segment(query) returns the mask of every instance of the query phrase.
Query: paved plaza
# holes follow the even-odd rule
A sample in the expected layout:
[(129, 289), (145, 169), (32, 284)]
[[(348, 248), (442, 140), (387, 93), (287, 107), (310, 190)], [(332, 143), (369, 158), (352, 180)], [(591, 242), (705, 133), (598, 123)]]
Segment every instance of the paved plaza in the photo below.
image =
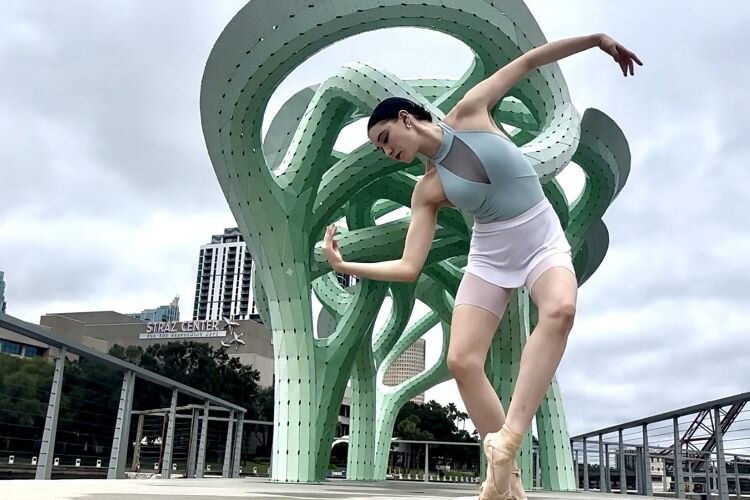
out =
[[(416, 500), (441, 499), (477, 499), (478, 485), (386, 481), (367, 483), (332, 480), (322, 484), (292, 484), (272, 483), (265, 479), (254, 478), (230, 479), (211, 479), (92, 480), (0, 481), (0, 497), (4, 500), (157, 500), (183, 499), (192, 500), (211, 500), (237, 498), (244, 498), (256, 500), (298, 499), (303, 500), (329, 499), (344, 500), (390, 498), (410, 498)], [(586, 500), (622, 498), (621, 495), (584, 492), (565, 493), (536, 491), (529, 494), (530, 500)]]

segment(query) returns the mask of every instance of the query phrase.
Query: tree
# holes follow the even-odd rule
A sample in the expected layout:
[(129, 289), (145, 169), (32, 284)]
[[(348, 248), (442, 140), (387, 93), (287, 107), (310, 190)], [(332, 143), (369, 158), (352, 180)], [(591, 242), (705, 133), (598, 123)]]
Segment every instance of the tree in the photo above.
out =
[[(273, 418), (273, 403), (268, 401), (273, 398), (273, 389), (263, 389), (258, 386), (260, 375), (257, 370), (248, 365), (243, 365), (238, 358), (229, 355), (226, 348), (217, 348), (205, 343), (188, 341), (149, 345), (145, 350), (139, 346), (130, 346), (126, 348), (115, 344), (109, 354), (217, 397), (239, 405), (247, 409), (246, 419), (264, 420)], [(148, 383), (149, 387), (135, 393), (135, 403), (141, 408), (167, 406), (171, 396), (161, 388)]]
[[(455, 422), (462, 414), (468, 416), (458, 410), (454, 403), (443, 406), (431, 399), (427, 404), (419, 404), (410, 401), (403, 406), (396, 419), (394, 435), (403, 439), (472, 442), (477, 441), (467, 431), (458, 429)], [(433, 437), (412, 437), (415, 436), (426, 436), (428, 435)]]
[(420, 429), (420, 417), (415, 414), (410, 414), (396, 424), (396, 433), (400, 438), (408, 440), (435, 440), (435, 436), (431, 432)]
[(53, 371), (53, 366), (41, 359), (20, 358), (0, 353), (0, 454), (37, 454), (42, 434)]

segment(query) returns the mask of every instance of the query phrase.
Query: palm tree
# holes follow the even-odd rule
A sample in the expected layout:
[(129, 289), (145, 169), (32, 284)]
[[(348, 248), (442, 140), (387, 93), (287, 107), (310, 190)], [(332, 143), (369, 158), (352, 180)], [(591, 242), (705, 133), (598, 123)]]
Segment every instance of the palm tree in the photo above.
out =
[(462, 430), (465, 430), (465, 422), (469, 417), (468, 413), (464, 412), (458, 412), (456, 416), (457, 420), (459, 420), (462, 424)]
[(469, 417), (468, 413), (464, 412), (458, 410), (457, 406), (452, 402), (447, 405), (448, 418), (453, 422), (462, 422), (462, 429), (465, 430), (465, 422)]

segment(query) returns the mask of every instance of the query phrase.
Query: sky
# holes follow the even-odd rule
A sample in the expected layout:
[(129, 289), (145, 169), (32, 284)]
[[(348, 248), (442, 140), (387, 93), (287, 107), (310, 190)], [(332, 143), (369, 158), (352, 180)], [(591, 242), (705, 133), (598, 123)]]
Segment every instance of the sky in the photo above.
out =
[[(747, 221), (748, 127), (741, 110), (746, 107), (750, 68), (741, 61), (750, 42), (750, 5), (740, 0), (722, 2), (719, 8), (691, 8), (663, 0), (637, 0), (620, 6), (596, 0), (557, 2), (529, 0), (528, 5), (548, 40), (604, 31), (638, 54), (645, 64), (633, 77), (623, 78), (617, 65), (601, 51), (590, 50), (559, 62), (576, 109), (599, 108), (615, 120), (627, 136), (633, 158), (628, 183), (603, 218), (610, 232), (610, 249), (599, 271), (580, 289), (577, 319), (557, 374), (571, 435), (750, 390), (749, 280), (750, 226)], [(234, 222), (209, 161), (201, 131), (198, 103), (203, 66), (217, 36), (245, 1), (166, 1), (52, 2), (4, 1), (0, 24), (0, 269), (5, 272), (7, 313), (34, 323), (45, 313), (107, 309), (128, 313), (168, 303), (179, 294), (183, 320), (191, 317), (199, 247)], [(459, 77), (470, 62), (470, 50), (450, 37), (421, 30), (399, 29), (361, 35), (321, 51), (292, 72), (270, 100), (265, 123), (291, 94), (322, 80), (342, 65), (356, 60), (380, 66), (402, 77)], [(427, 391), (427, 397), (463, 407), (453, 380)], [(346, 151), (365, 139), (361, 123), (343, 133), (339, 146)], [(562, 174), (570, 198), (580, 189), (580, 171), (573, 165)], [(428, 333), (428, 364), (438, 359), (439, 332)]]

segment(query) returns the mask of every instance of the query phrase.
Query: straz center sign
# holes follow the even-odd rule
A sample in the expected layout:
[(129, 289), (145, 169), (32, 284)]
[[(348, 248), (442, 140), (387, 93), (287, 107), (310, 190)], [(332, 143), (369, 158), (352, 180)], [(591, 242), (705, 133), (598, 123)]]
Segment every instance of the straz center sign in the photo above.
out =
[(146, 329), (146, 333), (139, 333), (139, 339), (168, 339), (191, 338), (225, 337), (227, 332), (219, 327), (221, 320), (198, 320), (196, 321), (186, 321), (148, 322)]

